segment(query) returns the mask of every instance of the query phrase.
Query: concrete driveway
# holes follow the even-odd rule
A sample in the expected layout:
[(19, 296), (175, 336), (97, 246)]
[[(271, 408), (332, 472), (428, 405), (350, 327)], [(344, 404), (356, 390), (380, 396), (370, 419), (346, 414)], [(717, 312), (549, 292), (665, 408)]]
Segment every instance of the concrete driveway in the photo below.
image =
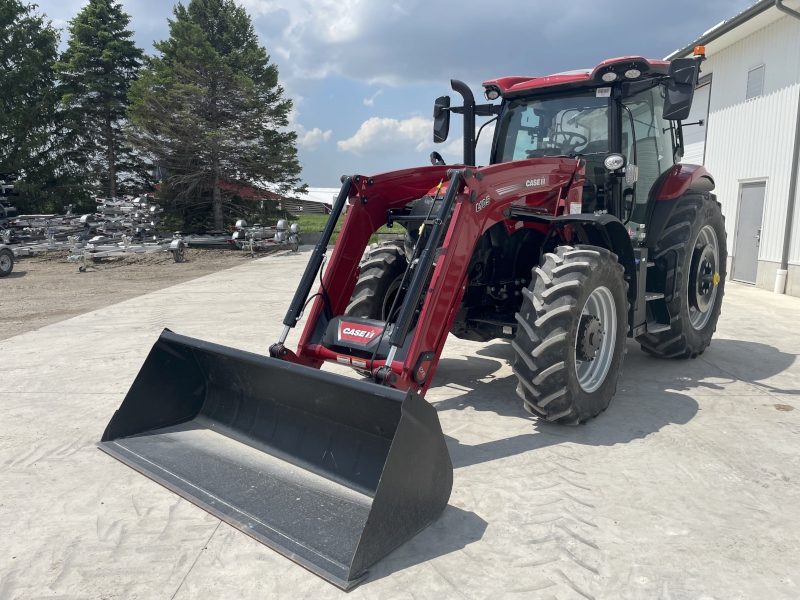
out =
[[(536, 422), (522, 409), (509, 363), (513, 353), (507, 343), (476, 344), (450, 338), (427, 399), (437, 407), (455, 467), (454, 492), (442, 519), (375, 565), (368, 580), (347, 595), (352, 598), (558, 598), (759, 599), (800, 598), (800, 421), (800, 300), (729, 282), (718, 333), (709, 349), (697, 360), (671, 361), (648, 357), (631, 341), (619, 390), (609, 409), (587, 425), (567, 428)], [(162, 328), (263, 354), (278, 337), (284, 313), (310, 252), (266, 258), (0, 341), (0, 598), (343, 598), (341, 591), (98, 450), (95, 445)]]

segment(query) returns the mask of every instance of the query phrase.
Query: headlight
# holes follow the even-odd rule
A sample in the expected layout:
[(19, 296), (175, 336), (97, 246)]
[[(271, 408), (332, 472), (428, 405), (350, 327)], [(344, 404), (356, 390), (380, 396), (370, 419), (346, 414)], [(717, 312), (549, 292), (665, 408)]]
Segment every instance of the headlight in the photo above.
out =
[(625, 77), (630, 79), (634, 79), (639, 77), (641, 75), (641, 71), (637, 69), (630, 69), (625, 72)]
[(601, 78), (604, 82), (612, 82), (616, 80), (617, 78), (617, 74), (613, 72), (608, 72), (604, 74), (603, 74)]
[(486, 99), (492, 101), (500, 97), (500, 92), (497, 88), (491, 87), (486, 89), (484, 94)]
[(604, 165), (608, 171), (615, 171), (621, 168), (625, 165), (625, 159), (622, 155), (618, 154), (609, 154), (604, 160)]

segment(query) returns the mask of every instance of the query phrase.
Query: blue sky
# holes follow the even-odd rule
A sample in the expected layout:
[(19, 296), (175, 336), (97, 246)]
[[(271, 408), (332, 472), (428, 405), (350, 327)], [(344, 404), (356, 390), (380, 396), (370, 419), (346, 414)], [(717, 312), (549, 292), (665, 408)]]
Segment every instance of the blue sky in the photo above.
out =
[[(431, 140), (431, 116), (433, 99), (449, 92), (449, 78), (461, 79), (471, 85), (479, 101), (482, 97), (481, 81), (503, 75), (544, 75), (565, 70), (590, 68), (608, 57), (631, 55), (660, 58), (696, 39), (703, 32), (747, 7), (752, 0), (574, 0), (567, 2), (529, 0), (436, 2), (417, 0), (242, 0), (264, 45), (280, 69), (281, 83), (295, 103), (291, 126), (298, 132), (303, 181), (314, 187), (336, 187), (341, 173), (370, 174), (428, 163), (428, 154), (436, 149), (452, 162), (460, 158), (460, 117), (454, 117), (449, 141), (436, 147)], [(153, 40), (166, 39), (173, 4), (172, 0), (122, 0), (138, 44), (150, 54)], [(39, 0), (39, 8), (59, 27), (64, 27), (86, 1), (80, 0)], [(478, 162), (488, 160), (488, 143), (478, 145)], [(488, 126), (481, 142), (489, 142)]]

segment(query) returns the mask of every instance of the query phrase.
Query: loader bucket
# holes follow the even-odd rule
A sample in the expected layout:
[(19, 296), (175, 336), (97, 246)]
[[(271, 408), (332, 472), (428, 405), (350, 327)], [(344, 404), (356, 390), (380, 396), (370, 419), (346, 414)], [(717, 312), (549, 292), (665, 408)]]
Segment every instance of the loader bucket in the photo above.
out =
[(437, 519), (447, 504), (452, 486), (452, 466), (435, 409), (413, 391), (405, 392), (181, 336), (165, 330), (151, 351), (124, 400), (106, 428), (98, 447), (116, 458), (339, 587), (348, 589), (364, 578), (368, 567)]

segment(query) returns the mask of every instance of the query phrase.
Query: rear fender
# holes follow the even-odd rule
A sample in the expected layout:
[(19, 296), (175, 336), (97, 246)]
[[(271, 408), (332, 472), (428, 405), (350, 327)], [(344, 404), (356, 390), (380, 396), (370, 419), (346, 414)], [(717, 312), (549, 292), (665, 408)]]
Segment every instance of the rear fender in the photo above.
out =
[(658, 190), (656, 201), (671, 200), (677, 198), (687, 191), (692, 190), (707, 192), (713, 191), (715, 187), (715, 183), (712, 177), (704, 167), (696, 165), (684, 164), (677, 164), (664, 174), (659, 187), (658, 182), (653, 188)]
[(688, 191), (705, 192), (712, 192), (715, 188), (715, 183), (712, 177), (704, 167), (695, 165), (677, 164), (661, 175), (653, 186), (648, 203), (648, 209), (646, 215), (647, 247), (652, 248), (660, 237), (666, 224), (671, 216), (678, 198)]

